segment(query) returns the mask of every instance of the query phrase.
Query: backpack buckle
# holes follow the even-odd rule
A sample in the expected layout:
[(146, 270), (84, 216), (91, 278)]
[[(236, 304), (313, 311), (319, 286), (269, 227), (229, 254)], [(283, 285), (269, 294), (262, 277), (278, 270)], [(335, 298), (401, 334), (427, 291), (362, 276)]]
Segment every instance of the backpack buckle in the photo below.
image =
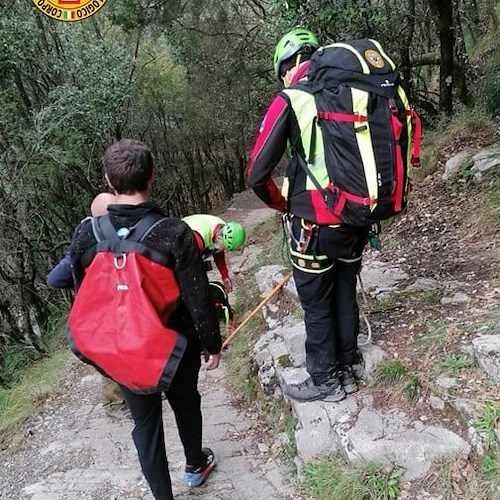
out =
[(120, 270), (124, 268), (126, 264), (127, 256), (124, 252), (120, 254), (115, 254), (114, 259), (114, 265), (117, 270)]
[(329, 183), (328, 187), (326, 188), (330, 191), (335, 194), (339, 194), (340, 192), (340, 188), (332, 183)]
[(393, 116), (399, 116), (399, 111), (396, 104), (395, 100), (391, 99), (388, 100), (389, 106), (389, 108)]

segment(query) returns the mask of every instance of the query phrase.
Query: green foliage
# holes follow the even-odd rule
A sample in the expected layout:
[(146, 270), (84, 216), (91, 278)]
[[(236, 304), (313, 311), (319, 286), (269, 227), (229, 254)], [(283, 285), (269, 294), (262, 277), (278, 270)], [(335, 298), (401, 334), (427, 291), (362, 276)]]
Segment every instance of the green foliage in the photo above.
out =
[(284, 368), (291, 367), (293, 366), (293, 363), (291, 357), (287, 354), (285, 354), (278, 357), (277, 360), (278, 365)]
[(500, 483), (500, 456), (497, 452), (495, 455), (484, 455), (480, 460), (480, 464), (481, 472), (487, 477), (491, 479), (495, 479)]
[(261, 390), (255, 375), (255, 368), (253, 365), (251, 355), (251, 347), (252, 343), (249, 338), (249, 332), (253, 329), (251, 321), (246, 329), (240, 332), (232, 341), (225, 357), (229, 382), (231, 386), (235, 388), (240, 396), (243, 396), (246, 400), (254, 403), (261, 398)]
[[(253, 364), (251, 352), (252, 347), (255, 341), (255, 333), (261, 331), (261, 327), (263, 320), (261, 313), (259, 311), (238, 334), (234, 338), (229, 345), (225, 357), (230, 384), (237, 389), (239, 394), (243, 396), (250, 401), (254, 401), (260, 392), (260, 388), (255, 373), (255, 368)], [(237, 286), (235, 290), (235, 297), (234, 308), (237, 319), (237, 323), (241, 323), (259, 302), (258, 288), (254, 279), (248, 281), (245, 287), (241, 286)]]
[(292, 413), (287, 409), (286, 409), (281, 411), (278, 418), (274, 419), (274, 423), (273, 427), (276, 433), (285, 433), (289, 441), (281, 448), (279, 455), (287, 459), (291, 464), (297, 455), (297, 447), (295, 439), (295, 431), (296, 423)]
[(300, 307), (300, 303), (298, 303), (297, 302), (296, 307), (293, 308), (291, 312), (291, 318), (298, 321), (304, 319), (304, 312), (301, 306)]
[(41, 354), (34, 349), (32, 345), (21, 343), (14, 343), (7, 347), (3, 353), (0, 365), (0, 373), (3, 381), (2, 385), (7, 386), (19, 379), (27, 367), (34, 362), (41, 359)]
[(273, 237), (272, 243), (272, 247), (264, 251), (260, 252), (257, 258), (257, 263), (260, 267), (275, 264), (279, 264), (286, 265), (290, 261), (286, 257), (288, 253), (288, 248), (286, 245), (286, 238), (283, 233), (276, 233)]
[(1, 440), (12, 438), (15, 431), (24, 420), (35, 413), (39, 407), (39, 403), (45, 400), (47, 396), (56, 391), (62, 371), (68, 362), (69, 353), (66, 349), (52, 353), (51, 357), (46, 358), (29, 367), (11, 388), (0, 388), (0, 432)]
[(498, 234), (500, 230), (500, 174), (496, 174), (490, 181), (487, 181), (484, 191), (483, 203), (477, 215), (479, 220), (477, 221), (484, 230), (494, 235)]
[(56, 391), (62, 372), (67, 364), (70, 354), (66, 346), (64, 324), (66, 311), (62, 309), (53, 312), (44, 341), (46, 352), (51, 354), (43, 357), (32, 348), (18, 344), (10, 347), (2, 360), (1, 374), (5, 382), (0, 388), (0, 432), (1, 440), (12, 438), (16, 430), (25, 419), (34, 414), (38, 410), (40, 401), (44, 401), (48, 395)]
[(309, 463), (304, 468), (304, 473), (306, 480), (312, 491), (314, 498), (320, 500), (388, 500), (397, 499), (401, 491), (400, 478), (402, 471), (398, 469), (385, 469), (372, 462), (355, 466), (346, 466), (339, 458), (331, 457), (326, 459)]
[(496, 55), (487, 62), (484, 72), (484, 75), (480, 84), (479, 95), (480, 102), (491, 116), (496, 116), (500, 110), (500, 57)]
[(386, 41), (394, 36), (394, 23), (391, 27), (391, 19), (400, 26), (401, 31), (408, 29), (408, 21), (405, 17), (404, 9), (399, 8), (401, 4), (393, 0), (384, 3), (373, 7), (363, 0), (329, 2), (325, 0), (321, 0), (313, 4), (306, 2), (277, 0), (273, 2), (275, 10), (279, 20), (279, 31), (284, 32), (292, 26), (303, 26), (318, 33), (321, 43), (358, 38), (368, 37)]
[(406, 367), (400, 362), (402, 361), (396, 359), (381, 365), (378, 370), (375, 377), (375, 382), (380, 385), (385, 386), (391, 385), (398, 382), (404, 380), (407, 375), (408, 371)]
[(483, 435), (484, 443), (487, 448), (491, 448), (496, 443), (498, 444), (495, 431), (500, 427), (500, 404), (489, 402), (485, 403), (481, 414), (475, 421), (473, 425), (476, 430)]
[[(76, 224), (88, 213), (90, 201), (96, 193), (105, 189), (100, 159), (104, 151), (115, 138), (132, 137), (143, 139), (151, 145), (157, 164), (155, 198), (167, 213), (176, 215), (206, 211), (244, 186), (243, 172), (248, 145), (255, 132), (262, 95), (258, 90), (254, 70), (262, 64), (245, 39), (242, 27), (253, 14), (246, 8), (236, 13), (214, 1), (204, 3), (202, 7), (191, 1), (181, 7), (176, 2), (164, 2), (160, 5), (125, 1), (111, 7), (87, 23), (57, 23), (43, 15), (36, 15), (31, 4), (16, 2), (7, 8), (1, 5), (0, 32), (4, 44), (0, 60), (0, 127), (2, 134), (0, 150), (0, 219), (4, 255), (0, 264), (0, 308), (6, 311), (3, 328), (5, 342), (0, 339), (0, 359), (11, 342), (21, 345), (20, 352), (43, 349), (38, 345), (46, 333), (51, 300), (56, 296), (45, 287), (46, 272), (62, 257)], [(190, 27), (174, 32), (170, 30), (174, 18)], [(9, 357), (9, 366), (19, 366), (21, 353)], [(250, 114), (256, 125), (252, 131), (249, 126)], [(241, 56), (249, 69), (242, 72)]]
[(0, 386), (6, 390), (10, 387), (18, 383), (23, 377), (26, 370), (33, 365), (35, 365), (48, 357), (53, 350), (57, 350), (65, 346), (64, 334), (62, 334), (66, 316), (66, 309), (61, 309), (53, 311), (48, 324), (46, 334), (41, 342), (40, 349), (35, 349), (32, 343), (27, 341), (23, 342), (12, 342), (5, 347), (3, 352), (0, 357)]
[(480, 458), (478, 480), (479, 484), (476, 491), (472, 492), (471, 497), (480, 500), (495, 500), (500, 499), (500, 451), (498, 449)]

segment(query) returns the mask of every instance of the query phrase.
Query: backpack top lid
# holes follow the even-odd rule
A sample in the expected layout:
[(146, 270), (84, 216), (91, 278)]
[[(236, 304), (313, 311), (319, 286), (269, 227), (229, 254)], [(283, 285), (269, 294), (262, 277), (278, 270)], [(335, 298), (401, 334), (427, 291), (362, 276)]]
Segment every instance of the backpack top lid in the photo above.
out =
[(388, 97), (392, 97), (399, 82), (399, 73), (394, 62), (390, 59), (377, 41), (370, 39), (359, 39), (327, 45), (319, 48), (311, 57), (308, 69), (308, 79), (312, 85), (313, 93), (326, 88), (335, 88), (342, 84), (348, 85), (375, 92)]

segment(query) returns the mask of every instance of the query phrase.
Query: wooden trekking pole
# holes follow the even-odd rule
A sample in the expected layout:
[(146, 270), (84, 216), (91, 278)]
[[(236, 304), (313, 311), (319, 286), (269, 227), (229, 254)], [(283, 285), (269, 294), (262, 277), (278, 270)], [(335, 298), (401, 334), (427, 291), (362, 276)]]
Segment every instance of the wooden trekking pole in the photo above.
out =
[(265, 297), (258, 305), (240, 324), (222, 344), (222, 349), (224, 349), (228, 344), (236, 335), (250, 320), (270, 299), (274, 297), (277, 293), (286, 283), (289, 279), (292, 274), (291, 272), (282, 279), (282, 280), (275, 285), (275, 286)]

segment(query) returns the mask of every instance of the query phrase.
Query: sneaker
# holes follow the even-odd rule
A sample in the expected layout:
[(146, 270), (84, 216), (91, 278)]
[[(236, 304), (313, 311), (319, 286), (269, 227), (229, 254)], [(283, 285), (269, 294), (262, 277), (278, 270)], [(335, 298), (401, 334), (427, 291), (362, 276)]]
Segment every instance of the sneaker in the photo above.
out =
[(311, 377), (310, 377), (297, 384), (287, 384), (284, 388), (283, 393), (292, 399), (303, 402), (310, 401), (322, 400), (326, 402), (337, 402), (343, 400), (346, 395), (342, 387), (338, 378), (334, 377), (324, 384), (315, 385)]
[(205, 481), (211, 472), (216, 466), (214, 452), (209, 448), (203, 448), (202, 451), (203, 459), (203, 463), (198, 467), (186, 466), (184, 476), (184, 480), (187, 485), (191, 487), (196, 487), (202, 485)]
[(352, 394), (358, 391), (358, 386), (354, 374), (352, 367), (343, 367), (339, 372), (339, 378), (344, 390), (346, 394)]

